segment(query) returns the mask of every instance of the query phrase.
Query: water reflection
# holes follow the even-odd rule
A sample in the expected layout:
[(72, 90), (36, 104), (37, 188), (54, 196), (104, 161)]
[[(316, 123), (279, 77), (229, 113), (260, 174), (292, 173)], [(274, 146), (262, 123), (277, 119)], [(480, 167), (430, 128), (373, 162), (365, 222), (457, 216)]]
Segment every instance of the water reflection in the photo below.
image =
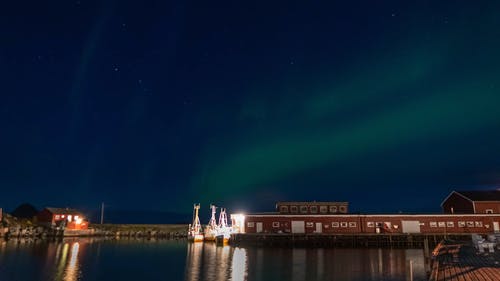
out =
[(247, 258), (246, 249), (227, 246), (219, 246), (214, 243), (189, 243), (187, 246), (187, 252), (185, 276), (187, 281), (202, 280), (246, 280), (248, 264), (247, 263)]
[(285, 248), (235, 248), (227, 246), (221, 247), (211, 243), (196, 243), (187, 245), (188, 251), (186, 266), (186, 280), (295, 280), (299, 281), (306, 280), (337, 280), (362, 281), (369, 280), (392, 280), (397, 281), (409, 280), (409, 261), (413, 262), (413, 280), (427, 280), (424, 265), (423, 250), (385, 249), (339, 249)]
[(241, 248), (226, 246), (218, 246), (213, 243), (187, 243), (183, 241), (168, 241), (105, 240), (77, 239), (54, 242), (44, 241), (34, 241), (30, 242), (16, 241), (0, 242), (0, 280), (54, 280), (58, 281), (113, 280), (133, 281), (142, 280), (299, 280), (330, 280), (363, 281), (377, 280), (398, 281), (409, 280), (409, 262), (412, 261), (414, 273), (413, 280), (426, 280), (423, 250), (385, 249), (280, 248), (249, 247)]
[(54, 260), (54, 264), (56, 265), (56, 272), (53, 280), (62, 281), (74, 281), (79, 280), (80, 274), (81, 276), (79, 261), (78, 263), (78, 258), (80, 250), (80, 242), (73, 241), (71, 242), (65, 242), (57, 244), (54, 252), (53, 248), (54, 244), (50, 244), (47, 250), (47, 260)]

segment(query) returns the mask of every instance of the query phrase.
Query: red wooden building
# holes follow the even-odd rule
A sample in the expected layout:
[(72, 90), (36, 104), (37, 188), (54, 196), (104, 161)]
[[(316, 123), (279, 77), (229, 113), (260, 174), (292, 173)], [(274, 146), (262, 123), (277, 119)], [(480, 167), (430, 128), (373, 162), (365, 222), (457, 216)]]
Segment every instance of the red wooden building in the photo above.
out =
[(265, 214), (253, 214), (245, 216), (245, 233), (328, 233), (332, 234), (351, 233), (432, 233), (440, 234), (465, 233), (487, 233), (500, 232), (500, 214), (420, 214), (416, 215), (406, 214), (387, 214), (365, 215), (352, 214), (324, 215), (287, 215), (276, 213), (269, 213)]
[(500, 214), (500, 190), (486, 190), (482, 191), (454, 191), (449, 194), (441, 204), (444, 213), (451, 214)]
[(55, 208), (47, 207), (38, 213), (36, 217), (38, 224), (53, 228), (62, 228), (72, 230), (79, 230), (88, 229), (88, 222), (85, 216), (80, 212), (74, 209), (68, 208)]
[(328, 233), (332, 234), (351, 233), (421, 233), (434, 234), (489, 233), (500, 232), (500, 191), (454, 192), (444, 200), (442, 205), (446, 214), (348, 214), (348, 202), (278, 202), (276, 206), (277, 212), (272, 213), (250, 214), (245, 216), (244, 229), (245, 233)]

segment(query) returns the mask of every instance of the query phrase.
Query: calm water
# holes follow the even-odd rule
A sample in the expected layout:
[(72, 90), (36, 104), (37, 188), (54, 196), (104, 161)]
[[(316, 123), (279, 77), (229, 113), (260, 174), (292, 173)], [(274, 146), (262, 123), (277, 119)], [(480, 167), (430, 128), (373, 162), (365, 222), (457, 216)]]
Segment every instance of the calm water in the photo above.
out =
[(315, 249), (293, 248), (237, 248), (206, 243), (190, 244), (184, 241), (164, 240), (153, 241), (135, 240), (113, 240), (74, 239), (58, 242), (0, 241), (0, 281), (63, 280), (67, 281), (82, 280), (138, 280), (142, 281), (149, 280), (344, 280), (349, 281), (360, 280), (407, 280), (408, 260), (413, 260), (414, 280), (425, 280), (423, 250), (381, 249)]

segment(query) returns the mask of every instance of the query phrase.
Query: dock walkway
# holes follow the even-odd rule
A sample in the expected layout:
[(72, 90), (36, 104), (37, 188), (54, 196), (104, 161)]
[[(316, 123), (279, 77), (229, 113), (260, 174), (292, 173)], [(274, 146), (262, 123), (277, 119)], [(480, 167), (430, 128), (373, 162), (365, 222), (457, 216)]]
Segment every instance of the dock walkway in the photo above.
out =
[(496, 281), (500, 280), (500, 251), (495, 249), (494, 253), (485, 252), (480, 254), (471, 244), (446, 244), (444, 243), (437, 246), (433, 253), (434, 260), (430, 277), (430, 281), (486, 281)]

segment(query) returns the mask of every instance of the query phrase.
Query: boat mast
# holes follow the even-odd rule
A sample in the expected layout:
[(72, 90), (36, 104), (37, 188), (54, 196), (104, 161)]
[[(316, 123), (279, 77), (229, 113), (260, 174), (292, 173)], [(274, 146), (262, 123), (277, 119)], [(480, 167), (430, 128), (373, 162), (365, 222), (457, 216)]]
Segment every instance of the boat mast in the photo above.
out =
[(198, 203), (199, 204), (194, 204), (194, 215), (192, 228), (194, 233), (199, 233), (201, 229), (201, 226), (200, 221), (198, 216), (198, 212), (200, 208), (200, 204)]
[(212, 229), (216, 229), (215, 228), (217, 225), (215, 215), (216, 217), (216, 209), (217, 207), (215, 205), (211, 204), (210, 206), (212, 213), (211, 219), (210, 220), (208, 224), (208, 227)]
[(218, 223), (219, 228), (223, 228), (227, 227), (227, 219), (226, 210), (225, 208), (221, 208), (221, 210), (219, 218), (219, 225)]

